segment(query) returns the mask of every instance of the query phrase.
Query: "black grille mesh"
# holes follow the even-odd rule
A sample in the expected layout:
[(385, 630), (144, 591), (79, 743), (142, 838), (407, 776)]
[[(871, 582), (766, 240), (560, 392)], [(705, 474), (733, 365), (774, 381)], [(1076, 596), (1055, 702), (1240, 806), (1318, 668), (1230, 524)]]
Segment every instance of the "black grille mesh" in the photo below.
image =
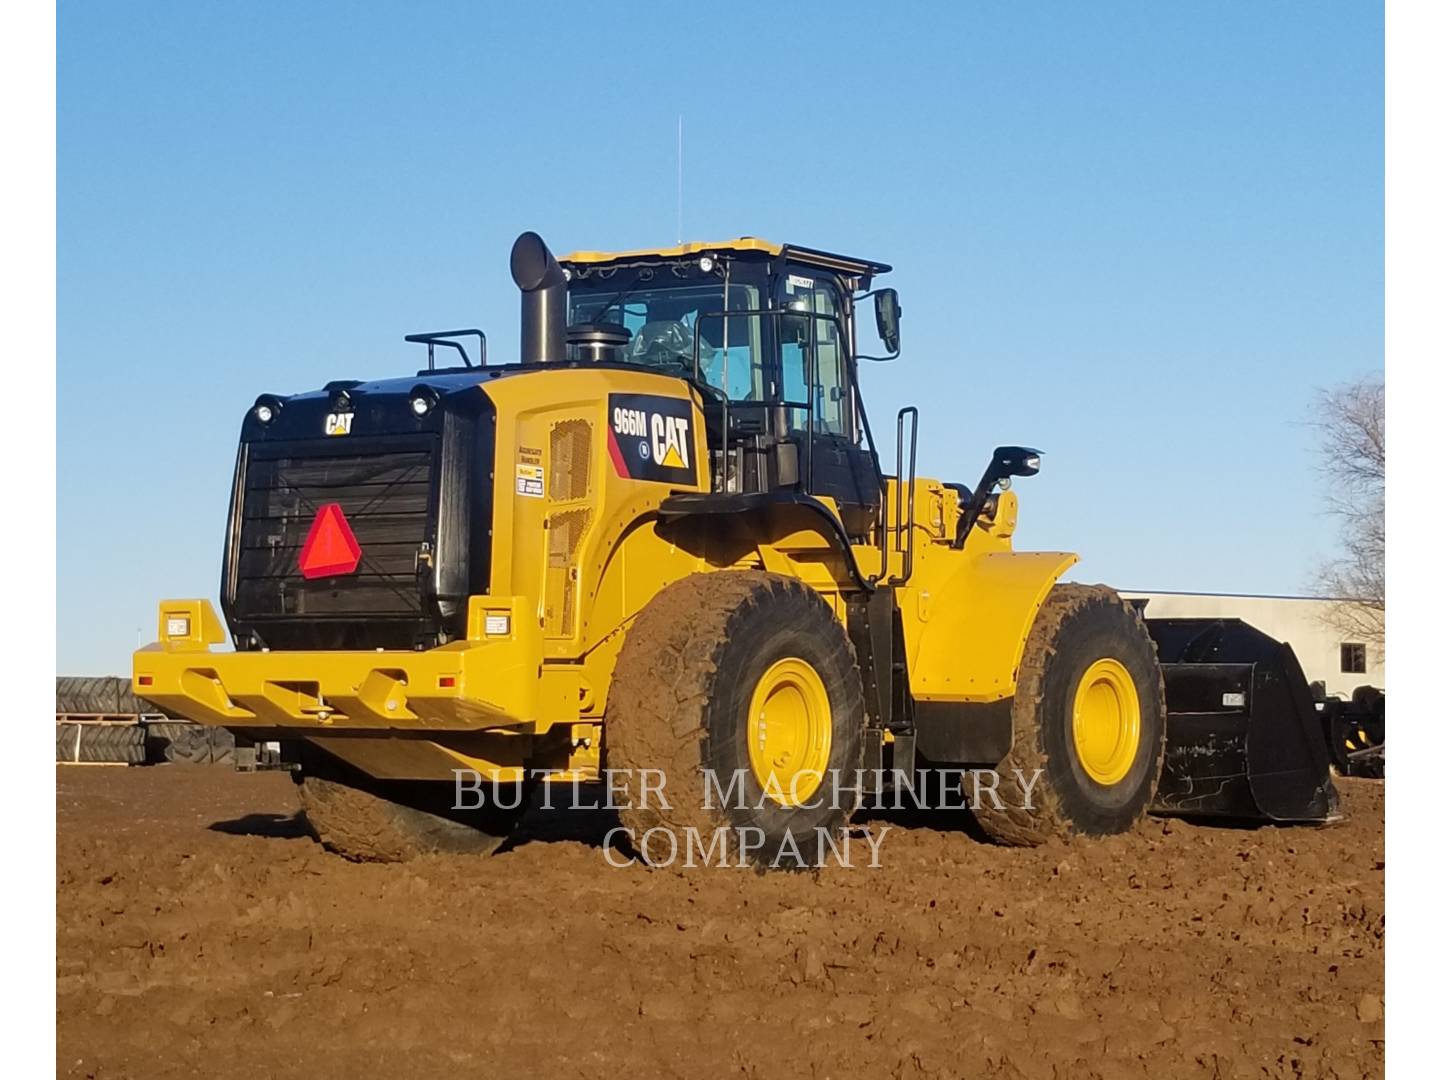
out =
[[(255, 454), (246, 466), (234, 579), (236, 611), (246, 618), (328, 616), (411, 618), (424, 614), (417, 574), (417, 558), (430, 537), (431, 478), (434, 449), (429, 445), (365, 452), (289, 455)], [(352, 574), (306, 581), (299, 568), (300, 552), (321, 505), (338, 502), (362, 550), (360, 564)]]

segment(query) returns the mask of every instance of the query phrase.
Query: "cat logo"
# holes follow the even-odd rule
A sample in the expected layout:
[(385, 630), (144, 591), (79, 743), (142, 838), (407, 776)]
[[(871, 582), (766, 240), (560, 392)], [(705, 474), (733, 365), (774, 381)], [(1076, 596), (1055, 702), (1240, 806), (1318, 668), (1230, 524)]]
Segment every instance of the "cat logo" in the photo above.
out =
[(656, 413), (650, 417), (652, 457), (665, 468), (689, 469), (689, 457), (687, 441), (690, 418)]
[(610, 409), (608, 443), (611, 460), (617, 474), (623, 478), (681, 485), (696, 484), (695, 447), (692, 404), (688, 399), (639, 394), (612, 394), (609, 401)]
[(353, 412), (328, 413), (325, 420), (324, 431), (327, 436), (342, 436), (350, 434), (354, 416)]

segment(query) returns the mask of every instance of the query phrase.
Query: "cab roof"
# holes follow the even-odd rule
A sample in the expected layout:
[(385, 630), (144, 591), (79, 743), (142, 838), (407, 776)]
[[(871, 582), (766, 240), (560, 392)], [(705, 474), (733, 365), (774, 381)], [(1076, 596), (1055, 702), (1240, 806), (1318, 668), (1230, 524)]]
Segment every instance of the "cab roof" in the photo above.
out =
[(698, 255), (708, 252), (741, 254), (758, 253), (849, 275), (864, 277), (890, 272), (893, 268), (887, 264), (796, 245), (781, 245), (759, 238), (746, 236), (730, 240), (714, 242), (693, 242), (669, 247), (637, 249), (620, 252), (576, 251), (559, 258), (561, 263), (584, 265), (618, 264), (645, 259), (667, 259)]

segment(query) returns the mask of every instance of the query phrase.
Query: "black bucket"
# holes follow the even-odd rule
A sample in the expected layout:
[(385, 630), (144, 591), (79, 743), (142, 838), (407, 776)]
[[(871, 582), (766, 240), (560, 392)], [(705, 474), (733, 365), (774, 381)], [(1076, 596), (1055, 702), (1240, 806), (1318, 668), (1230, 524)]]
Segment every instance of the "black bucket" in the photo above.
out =
[(1167, 710), (1167, 742), (1162, 776), (1151, 811), (1163, 814), (1230, 817), (1273, 822), (1324, 822), (1338, 817), (1338, 797), (1330, 777), (1330, 755), (1322, 737), (1321, 724), (1306, 679), (1292, 648), (1239, 619), (1161, 618), (1146, 620), (1163, 669)]

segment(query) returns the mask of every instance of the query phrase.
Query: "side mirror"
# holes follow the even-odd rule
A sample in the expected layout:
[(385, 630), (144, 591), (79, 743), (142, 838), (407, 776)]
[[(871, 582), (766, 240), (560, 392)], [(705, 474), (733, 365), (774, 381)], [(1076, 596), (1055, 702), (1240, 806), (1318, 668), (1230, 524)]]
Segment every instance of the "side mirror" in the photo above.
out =
[(991, 460), (975, 489), (972, 499), (962, 512), (953, 546), (963, 548), (965, 541), (975, 524), (983, 507), (997, 484), (1017, 476), (1022, 477), (1033, 476), (1039, 472), (1041, 451), (1031, 448), (1015, 446), (1002, 446), (995, 448)]
[(883, 288), (874, 293), (877, 332), (887, 351), (896, 355), (900, 348), (900, 321), (902, 310), (899, 303), (897, 290), (891, 288)]
[(1014, 446), (1000, 446), (993, 451), (991, 466), (987, 471), (987, 475), (993, 475), (994, 481), (1014, 477), (1026, 477), (1035, 475), (1039, 472), (1041, 451), (1030, 448)]

